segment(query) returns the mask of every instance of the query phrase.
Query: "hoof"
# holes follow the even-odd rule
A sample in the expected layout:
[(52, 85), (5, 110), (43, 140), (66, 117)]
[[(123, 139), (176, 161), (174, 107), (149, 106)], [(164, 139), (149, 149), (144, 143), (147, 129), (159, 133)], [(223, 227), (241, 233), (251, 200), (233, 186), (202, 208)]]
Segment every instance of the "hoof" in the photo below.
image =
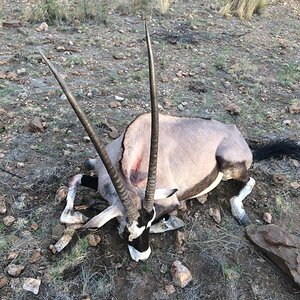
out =
[(246, 213), (242, 216), (243, 217), (237, 219), (239, 223), (240, 224), (246, 227), (246, 226), (250, 225), (251, 222), (250, 221)]
[(60, 218), (60, 222), (63, 224), (71, 225), (72, 224), (82, 224), (86, 222), (88, 218), (79, 212), (75, 212), (72, 210), (67, 210), (63, 212)]
[(162, 233), (167, 231), (174, 230), (178, 229), (184, 226), (185, 224), (181, 219), (177, 217), (172, 215), (167, 220), (163, 219), (159, 222), (155, 224), (153, 224), (150, 228), (150, 233)]

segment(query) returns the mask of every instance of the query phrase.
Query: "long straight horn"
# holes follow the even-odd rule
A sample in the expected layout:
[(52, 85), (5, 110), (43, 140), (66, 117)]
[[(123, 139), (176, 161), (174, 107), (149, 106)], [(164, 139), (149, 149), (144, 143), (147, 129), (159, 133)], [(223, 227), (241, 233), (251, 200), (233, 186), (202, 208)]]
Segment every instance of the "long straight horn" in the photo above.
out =
[(111, 179), (116, 191), (126, 210), (127, 216), (130, 223), (134, 220), (137, 220), (140, 215), (137, 209), (132, 202), (118, 174), (109, 157), (104, 145), (99, 138), (90, 122), (75, 97), (70, 90), (64, 80), (60, 75), (56, 69), (50, 62), (40, 49), (40, 53), (46, 63), (57, 80), (70, 103), (92, 141)]
[(148, 52), (149, 72), (150, 86), (151, 108), (151, 140), (150, 153), (148, 173), (147, 187), (146, 187), (144, 208), (147, 212), (151, 212), (154, 204), (154, 197), (156, 185), (157, 163), (158, 149), (159, 127), (159, 121), (158, 104), (156, 84), (154, 68), (154, 62), (153, 55), (149, 33), (146, 21), (145, 24), (146, 39)]

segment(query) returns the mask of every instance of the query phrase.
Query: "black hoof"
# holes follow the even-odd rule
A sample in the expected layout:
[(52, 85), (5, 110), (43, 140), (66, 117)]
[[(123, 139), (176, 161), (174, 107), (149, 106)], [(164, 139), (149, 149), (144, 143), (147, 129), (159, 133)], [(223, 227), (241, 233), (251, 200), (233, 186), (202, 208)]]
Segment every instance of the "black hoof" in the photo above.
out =
[(238, 222), (242, 225), (246, 227), (246, 226), (250, 225), (251, 222), (250, 221), (247, 215), (245, 213), (241, 219), (238, 219)]

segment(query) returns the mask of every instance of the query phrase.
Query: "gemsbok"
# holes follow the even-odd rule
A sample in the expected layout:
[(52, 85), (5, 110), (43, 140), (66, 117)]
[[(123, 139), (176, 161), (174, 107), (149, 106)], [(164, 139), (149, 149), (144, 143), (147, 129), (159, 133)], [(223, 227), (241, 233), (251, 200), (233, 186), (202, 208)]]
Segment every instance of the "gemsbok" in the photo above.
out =
[[(68, 191), (66, 206), (60, 218), (61, 222), (67, 224), (84, 224), (83, 228), (99, 228), (113, 218), (117, 218), (120, 224), (119, 231), (127, 241), (130, 254), (134, 261), (145, 260), (150, 256), (149, 233), (176, 229), (182, 226), (181, 220), (173, 216), (166, 220), (160, 218), (175, 211), (179, 207), (179, 202), (206, 194), (212, 190), (223, 180), (235, 179), (245, 184), (237, 196), (232, 197), (230, 201), (232, 214), (241, 224), (247, 224), (247, 216), (242, 203), (246, 196), (250, 194), (256, 181), (247, 174), (253, 160), (260, 160), (282, 154), (286, 154), (300, 160), (300, 146), (295, 142), (288, 140), (275, 141), (261, 147), (252, 153), (247, 143), (235, 125), (229, 125), (209, 119), (197, 118), (183, 118), (158, 114), (158, 108), (152, 49), (147, 27), (145, 23), (146, 39), (148, 52), (151, 102), (151, 113), (140, 115), (131, 123), (120, 137), (110, 143), (105, 147), (98, 137), (91, 124), (63, 79), (41, 51), (42, 56), (56, 78), (91, 139), (99, 155), (98, 159), (91, 159), (87, 161), (87, 165), (96, 172), (97, 176), (91, 176), (79, 174), (71, 178)], [(86, 186), (98, 191), (109, 204), (106, 209), (85, 223), (86, 217), (78, 211), (74, 211), (74, 200), (78, 185)], [(155, 224), (160, 219), (161, 225)]]

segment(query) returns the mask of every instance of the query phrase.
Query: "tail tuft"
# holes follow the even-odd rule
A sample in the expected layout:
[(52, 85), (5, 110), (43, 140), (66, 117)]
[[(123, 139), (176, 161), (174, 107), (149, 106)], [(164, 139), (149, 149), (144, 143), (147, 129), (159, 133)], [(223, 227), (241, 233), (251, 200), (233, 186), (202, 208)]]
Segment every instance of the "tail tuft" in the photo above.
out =
[(254, 161), (258, 161), (266, 159), (273, 157), (278, 157), (282, 155), (286, 155), (290, 157), (295, 159), (300, 160), (300, 145), (298, 144), (294, 141), (288, 139), (284, 139), (284, 140), (272, 142), (266, 144), (259, 147), (253, 151), (253, 157)]

